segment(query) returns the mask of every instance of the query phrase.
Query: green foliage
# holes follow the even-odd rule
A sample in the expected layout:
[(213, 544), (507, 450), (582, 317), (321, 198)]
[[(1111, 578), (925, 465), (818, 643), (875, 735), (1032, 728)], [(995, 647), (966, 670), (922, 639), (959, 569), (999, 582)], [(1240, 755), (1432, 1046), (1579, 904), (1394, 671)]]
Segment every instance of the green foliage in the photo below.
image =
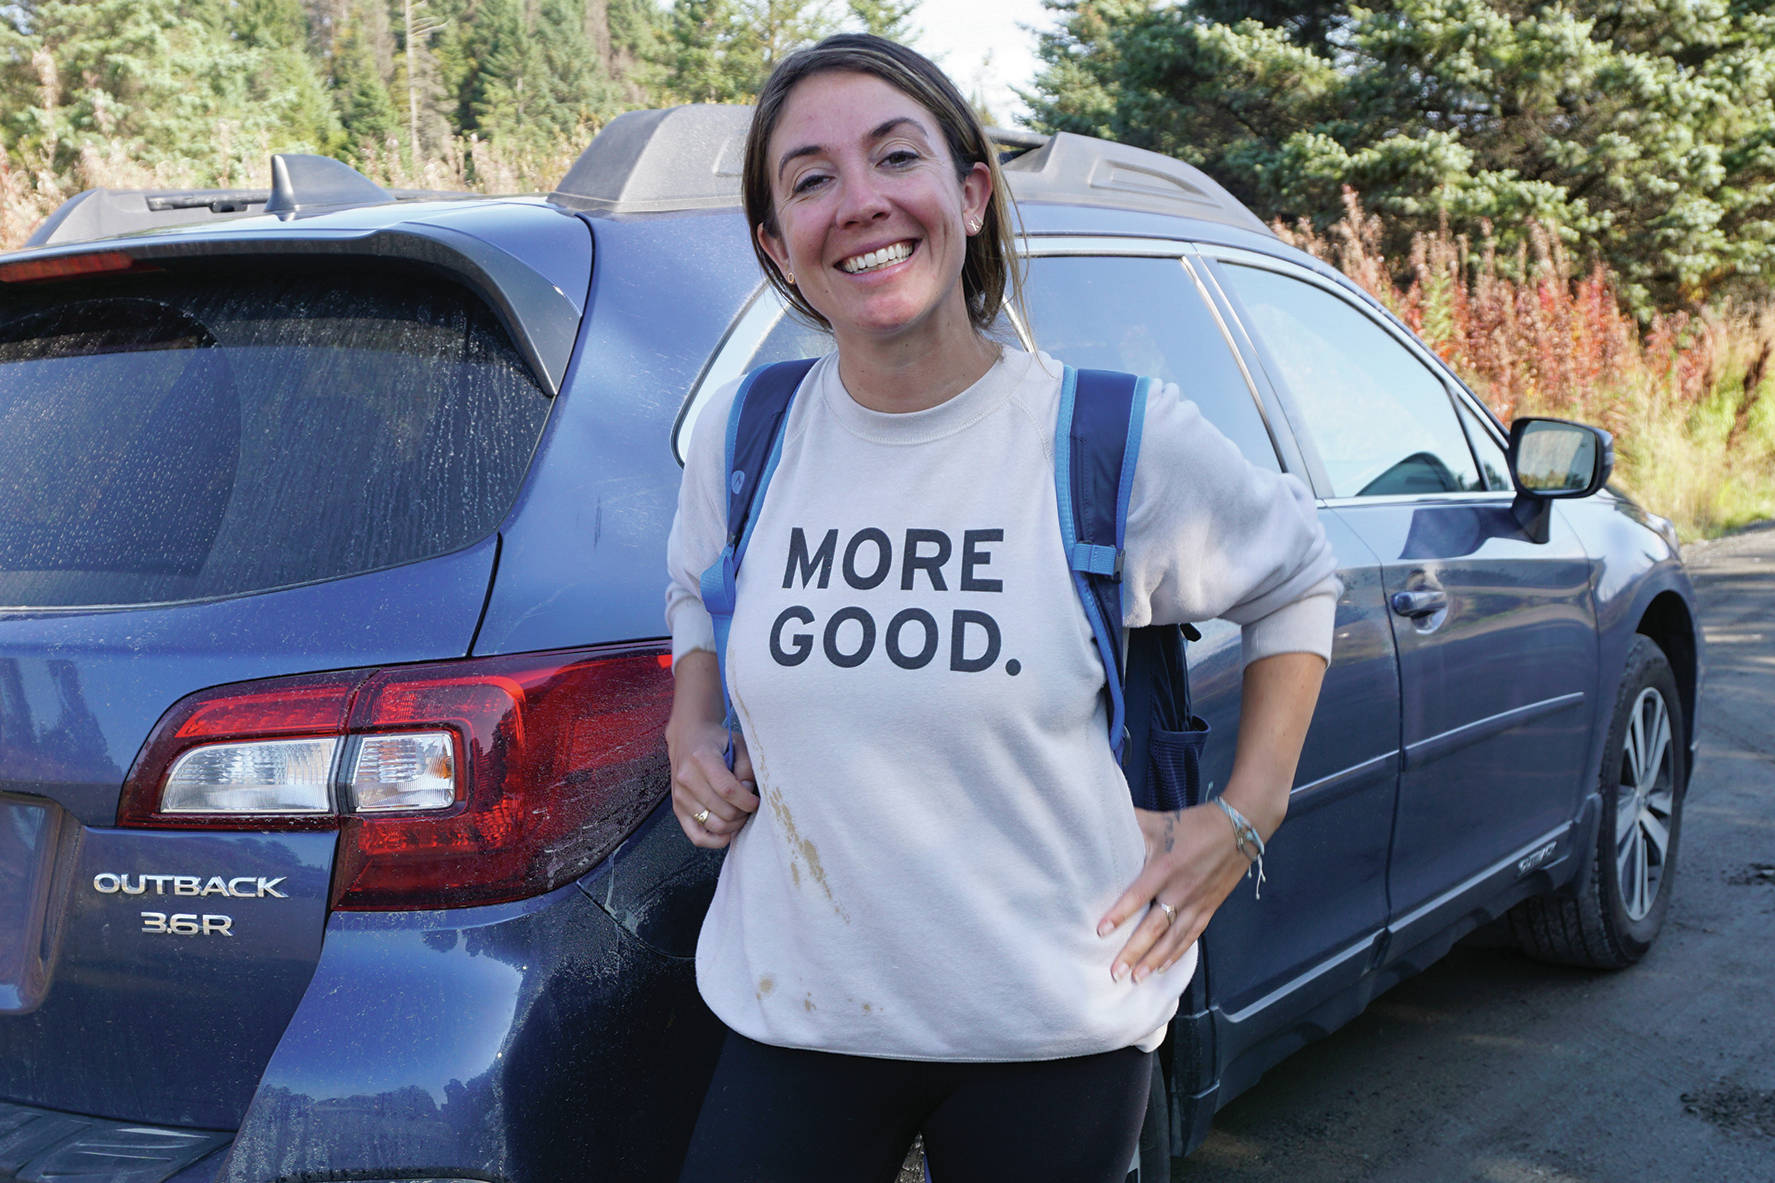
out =
[[(777, 61), (788, 53), (836, 30), (836, 22), (820, 0), (675, 0), (664, 37), (664, 88), (671, 102), (749, 103)], [(880, 12), (888, 12), (893, 5), (878, 5)]]
[(1039, 47), (1044, 64), (1030, 108), (1036, 126), (1110, 136), (1190, 160), (1214, 175), (1265, 217), (1327, 224), (1339, 216), (1341, 190), (1354, 186), (1370, 208), (1386, 213), (1398, 246), (1443, 220), (1477, 238), (1488, 221), (1506, 248), (1521, 240), (1531, 217), (1608, 262), (1622, 277), (1624, 294), (1637, 308), (1688, 306), (1765, 285), (1775, 272), (1775, 21), (1754, 5), (1716, 0), (1408, 0), (1374, 8), (1317, 0), (1309, 3), (1140, 0), (1048, 0), (1062, 23)]
[(563, 0), (545, 0), (527, 5), (518, 0), (488, 0), (480, 6), (475, 25), (480, 40), (474, 54), (478, 69), (468, 91), (468, 127), (480, 131), (489, 141), (534, 147), (589, 137), (592, 128), (610, 113), (615, 104), (614, 90), (598, 70), (585, 35), (583, 8)]
[(345, 155), (356, 164), (386, 150), (386, 144), (400, 140), (400, 118), (385, 73), (384, 54), (378, 54), (378, 28), (362, 13), (350, 15), (336, 36), (332, 57), (332, 93), (345, 140)]
[(847, 0), (847, 6), (853, 26), (858, 30), (903, 43), (910, 43), (916, 39), (917, 33), (911, 20), (919, 5), (917, 0)]
[(321, 74), (304, 50), (301, 10), (272, 0), (235, 5), (219, 0), (180, 4), (174, 0), (41, 0), (8, 7), (0, 39), (6, 63), (0, 81), (11, 98), (0, 132), (8, 150), (58, 173), (77, 174), (87, 158), (124, 151), (142, 166), (176, 172), (196, 170), (231, 180), (239, 153), (267, 150), (328, 151), (337, 148), (341, 129), (326, 98)]

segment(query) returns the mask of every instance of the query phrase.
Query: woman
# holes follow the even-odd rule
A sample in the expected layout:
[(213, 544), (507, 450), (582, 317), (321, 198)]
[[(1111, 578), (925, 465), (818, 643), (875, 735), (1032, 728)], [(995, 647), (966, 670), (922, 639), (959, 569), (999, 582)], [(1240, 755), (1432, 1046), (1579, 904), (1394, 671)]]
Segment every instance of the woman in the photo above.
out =
[[(887, 1180), (920, 1129), (935, 1179), (1121, 1180), (1139, 1132), (1155, 1049), (1195, 964), (1194, 940), (1249, 866), (1227, 812), (1213, 805), (1172, 813), (1136, 812), (1107, 741), (1101, 664), (1060, 549), (1051, 454), (1061, 366), (987, 337), (1014, 267), (1004, 182), (976, 117), (943, 74), (910, 49), (861, 35), (835, 37), (785, 59), (760, 93), (745, 159), (745, 207), (765, 274), (802, 314), (830, 327), (837, 345), (805, 378), (785, 424), (780, 462), (756, 518), (728, 643), (728, 679), (740, 730), (730, 771), (718, 668), (697, 579), (722, 547), (725, 394), (703, 415), (691, 446), (669, 551), (676, 693), (668, 734), (676, 816), (696, 845), (730, 848), (697, 951), (698, 988), (730, 1030), (684, 1168), (684, 1180)], [(1129, 516), (1124, 585), (1128, 625), (1226, 616), (1244, 625), (1244, 703), (1234, 769), (1222, 797), (1266, 839), (1279, 823), (1330, 645), (1334, 563), (1302, 486), (1250, 467), (1173, 387), (1150, 400)], [(999, 645), (990, 668), (979, 666), (989, 632)]]

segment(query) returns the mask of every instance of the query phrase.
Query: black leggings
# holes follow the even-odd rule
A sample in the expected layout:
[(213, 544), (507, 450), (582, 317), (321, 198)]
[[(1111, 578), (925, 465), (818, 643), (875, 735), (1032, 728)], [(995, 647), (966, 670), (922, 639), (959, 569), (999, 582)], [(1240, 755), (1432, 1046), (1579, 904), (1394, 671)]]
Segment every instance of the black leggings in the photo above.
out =
[(996, 1063), (911, 1062), (778, 1048), (729, 1032), (701, 1110), (679, 1183), (892, 1183), (915, 1134), (922, 1130), (932, 1183), (1041, 1183), (1122, 1183), (1135, 1153), (1152, 1077), (1152, 1055), (1134, 1048), (1061, 1060)]

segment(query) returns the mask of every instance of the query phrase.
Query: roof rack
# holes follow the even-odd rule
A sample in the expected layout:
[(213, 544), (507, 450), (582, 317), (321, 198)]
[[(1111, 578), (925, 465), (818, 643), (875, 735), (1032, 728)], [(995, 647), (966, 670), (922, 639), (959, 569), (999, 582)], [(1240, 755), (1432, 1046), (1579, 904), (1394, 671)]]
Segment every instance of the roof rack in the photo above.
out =
[(287, 153), (272, 156), (272, 189), (156, 190), (89, 189), (73, 196), (56, 209), (24, 244), (30, 248), (100, 238), (205, 221), (221, 216), (258, 212), (285, 216), (402, 200), (479, 195), (423, 190), (387, 190), (342, 162), (323, 156)]
[(549, 198), (566, 208), (613, 213), (635, 213), (736, 206), (739, 202), (745, 140), (752, 116), (751, 106), (696, 104), (663, 109), (632, 111), (613, 118), (581, 153)]
[[(696, 104), (664, 109), (628, 112), (612, 120), (580, 155), (550, 198), (566, 208), (620, 214), (738, 206), (744, 146), (752, 111), (750, 106)], [(987, 135), (1001, 150), (1001, 161), (1014, 195), (1023, 202), (1059, 202), (1190, 216), (1271, 236), (1269, 228), (1225, 189), (1192, 165), (1143, 149), (1070, 133), (1051, 135), (1016, 129), (990, 128)]]
[(1001, 164), (1013, 192), (1020, 202), (1057, 202), (1186, 216), (1231, 226), (1274, 237), (1274, 232), (1225, 188), (1192, 165), (1155, 152), (1102, 139), (1063, 132), (1041, 137), (1042, 143)]

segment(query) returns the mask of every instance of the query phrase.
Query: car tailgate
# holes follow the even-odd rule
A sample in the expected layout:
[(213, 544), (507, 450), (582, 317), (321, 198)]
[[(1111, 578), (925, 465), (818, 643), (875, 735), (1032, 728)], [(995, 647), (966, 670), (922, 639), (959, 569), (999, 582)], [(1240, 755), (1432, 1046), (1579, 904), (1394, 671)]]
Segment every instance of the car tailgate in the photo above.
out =
[(116, 827), (120, 788), (147, 735), (171, 704), (202, 687), (311, 670), (372, 667), (463, 655), (468, 649), (494, 566), (497, 540), (491, 537), (450, 555), (341, 580), (225, 600), (128, 610), (0, 613), (0, 1005), (0, 1099), (135, 1122), (233, 1129), (314, 968), (324, 927), (336, 835), (322, 831), (192, 831)]

